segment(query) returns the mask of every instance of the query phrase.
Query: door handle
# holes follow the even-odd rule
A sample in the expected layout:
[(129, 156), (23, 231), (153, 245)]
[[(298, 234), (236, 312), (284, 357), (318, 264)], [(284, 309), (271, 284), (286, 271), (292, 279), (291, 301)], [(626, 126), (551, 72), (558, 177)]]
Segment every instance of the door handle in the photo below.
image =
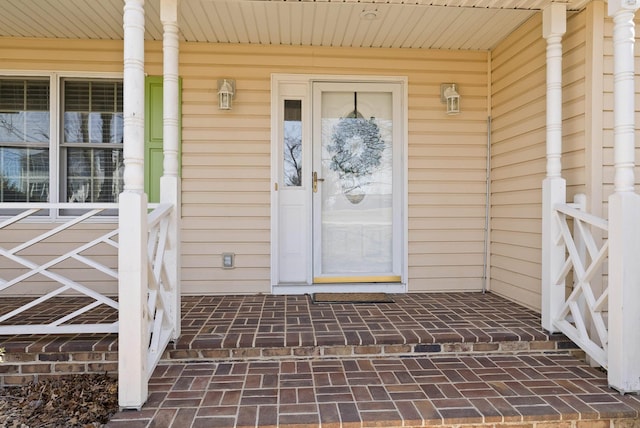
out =
[(312, 175), (313, 179), (313, 191), (315, 194), (318, 190), (318, 182), (322, 182), (326, 181), (322, 178), (318, 178), (318, 173), (314, 171)]

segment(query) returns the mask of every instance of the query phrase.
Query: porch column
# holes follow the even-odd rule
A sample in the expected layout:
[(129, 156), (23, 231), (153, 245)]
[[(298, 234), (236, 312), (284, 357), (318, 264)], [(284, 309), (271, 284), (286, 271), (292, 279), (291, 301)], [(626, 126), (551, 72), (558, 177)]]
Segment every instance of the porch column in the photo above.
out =
[(566, 30), (566, 5), (558, 3), (552, 3), (543, 10), (543, 36), (547, 41), (546, 59), (547, 63), (546, 122), (546, 177), (543, 182), (542, 195), (542, 294), (541, 310), (542, 327), (551, 333), (560, 331), (554, 326), (554, 320), (565, 301), (565, 283), (555, 283), (565, 259), (565, 247), (556, 239), (560, 234), (559, 224), (556, 220), (555, 205), (566, 203), (566, 180), (562, 178), (561, 158), (562, 152), (562, 38)]
[(609, 198), (609, 315), (608, 382), (611, 387), (623, 393), (640, 392), (640, 208), (640, 197), (634, 190), (635, 143), (634, 136), (635, 125), (634, 84), (634, 46), (635, 36), (634, 19), (635, 11), (640, 7), (635, 0), (608, 0), (608, 10), (614, 21), (613, 39), (614, 49), (614, 161), (615, 167), (614, 192)]
[(171, 204), (173, 208), (171, 215), (168, 234), (169, 238), (169, 245), (165, 259), (165, 264), (171, 289), (171, 312), (170, 316), (173, 321), (173, 328), (172, 338), (176, 339), (180, 336), (181, 322), (180, 275), (180, 255), (181, 181), (179, 175), (179, 89), (179, 38), (178, 34), (179, 28), (177, 20), (178, 12), (178, 0), (161, 0), (161, 19), (163, 26), (163, 62), (164, 66), (163, 75), (163, 174), (160, 180), (160, 202)]
[(144, 63), (144, 35), (145, 29), (144, 0), (125, 0), (123, 20), (124, 34), (124, 93), (123, 97), (124, 119), (124, 192), (119, 195), (119, 289), (118, 384), (119, 404), (121, 408), (139, 409), (147, 399), (148, 392), (147, 377), (147, 351), (149, 342), (147, 312), (148, 277), (147, 272), (147, 196), (144, 192), (144, 93), (145, 84)]

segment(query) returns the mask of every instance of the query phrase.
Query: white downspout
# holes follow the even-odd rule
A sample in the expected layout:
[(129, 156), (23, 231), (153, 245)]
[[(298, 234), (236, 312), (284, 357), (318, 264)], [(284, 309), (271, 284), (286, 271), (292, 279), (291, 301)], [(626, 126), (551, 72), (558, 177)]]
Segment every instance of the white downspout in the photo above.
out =
[(484, 237), (483, 277), (482, 288), (483, 295), (489, 289), (488, 284), (488, 266), (490, 258), (490, 225), (491, 191), (491, 133), (492, 119), (490, 114), (487, 119), (487, 144), (486, 167), (486, 189), (485, 212)]
[(492, 69), (491, 52), (488, 52), (487, 57), (487, 108), (488, 115), (487, 118), (487, 136), (486, 159), (486, 189), (485, 212), (484, 237), (483, 271), (482, 290), (483, 294), (490, 289), (489, 282), (489, 274), (490, 252), (491, 248), (490, 241), (490, 225), (491, 203), (491, 153), (492, 131)]

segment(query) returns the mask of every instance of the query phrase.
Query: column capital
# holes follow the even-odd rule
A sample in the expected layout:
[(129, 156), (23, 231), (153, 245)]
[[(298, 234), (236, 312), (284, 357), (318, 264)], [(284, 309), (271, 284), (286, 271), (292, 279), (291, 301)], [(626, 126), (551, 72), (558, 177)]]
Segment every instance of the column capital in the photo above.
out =
[(613, 16), (620, 11), (626, 10), (627, 11), (631, 11), (636, 12), (640, 7), (640, 0), (608, 0), (608, 12), (609, 16)]
[(546, 39), (556, 36), (562, 36), (566, 31), (566, 5), (563, 3), (551, 3), (543, 9), (543, 37)]

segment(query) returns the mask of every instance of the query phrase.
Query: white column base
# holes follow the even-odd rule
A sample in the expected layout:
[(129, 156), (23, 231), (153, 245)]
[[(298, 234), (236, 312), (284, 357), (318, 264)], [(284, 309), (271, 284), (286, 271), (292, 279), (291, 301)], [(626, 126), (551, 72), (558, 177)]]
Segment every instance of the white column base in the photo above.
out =
[(140, 409), (148, 397), (148, 380), (147, 359), (149, 338), (148, 333), (148, 308), (147, 304), (148, 286), (147, 245), (147, 194), (132, 192), (125, 192), (119, 195), (119, 289), (118, 384), (119, 407), (126, 409)]
[(566, 203), (566, 180), (560, 177), (546, 177), (543, 182), (542, 245), (542, 284), (541, 292), (542, 296), (541, 309), (542, 327), (550, 333), (556, 333), (560, 330), (554, 325), (554, 321), (565, 302), (565, 283), (555, 284), (565, 260), (565, 248), (562, 242), (557, 239), (560, 234), (559, 225), (555, 218), (554, 206)]
[(608, 381), (610, 386), (622, 393), (640, 393), (640, 195), (632, 192), (621, 192), (610, 195), (609, 202), (609, 299), (608, 329), (609, 333), (608, 362)]

